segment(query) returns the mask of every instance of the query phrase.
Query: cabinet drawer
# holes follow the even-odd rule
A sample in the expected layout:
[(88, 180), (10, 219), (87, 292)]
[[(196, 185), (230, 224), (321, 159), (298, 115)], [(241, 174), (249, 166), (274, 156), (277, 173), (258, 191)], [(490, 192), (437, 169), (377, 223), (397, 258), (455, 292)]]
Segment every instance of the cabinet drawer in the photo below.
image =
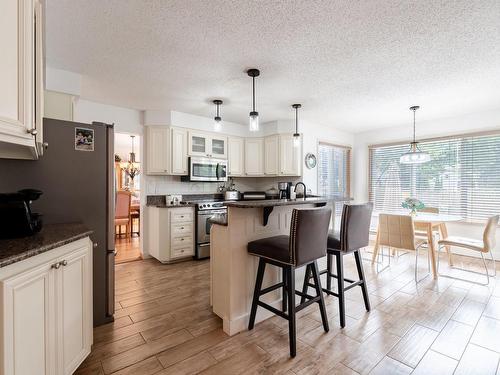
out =
[(193, 245), (193, 239), (192, 235), (187, 235), (189, 236), (180, 236), (176, 237), (172, 236), (171, 239), (171, 246), (172, 252), (174, 249), (178, 249)]
[(189, 222), (193, 222), (193, 213), (191, 212), (177, 212), (173, 211), (171, 212), (171, 216), (170, 218), (172, 223)]
[(186, 223), (178, 224), (176, 223), (171, 225), (171, 235), (174, 236), (190, 236), (193, 232), (193, 224), (191, 223)]
[(172, 249), (171, 257), (174, 258), (179, 258), (183, 257), (192, 256), (194, 255), (194, 250), (193, 246), (188, 246), (190, 247), (184, 247), (176, 249)]

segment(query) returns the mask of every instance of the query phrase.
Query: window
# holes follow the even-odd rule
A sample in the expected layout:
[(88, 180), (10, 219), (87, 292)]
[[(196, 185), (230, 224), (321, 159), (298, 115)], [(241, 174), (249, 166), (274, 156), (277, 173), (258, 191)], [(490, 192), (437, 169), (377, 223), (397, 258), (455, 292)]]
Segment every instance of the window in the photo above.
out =
[[(350, 182), (351, 148), (343, 146), (338, 146), (325, 143), (320, 143), (318, 147), (318, 195), (328, 197), (350, 197)], [(334, 222), (336, 228), (340, 223), (340, 219), (343, 205), (341, 201), (335, 204)]]
[(458, 215), (469, 221), (482, 220), (500, 212), (500, 133), (489, 133), (427, 140), (420, 143), (420, 148), (431, 155), (432, 160), (426, 164), (407, 165), (398, 163), (400, 156), (408, 150), (408, 143), (402, 144), (370, 147), (370, 180), (369, 187), (370, 199), (374, 204), (374, 211), (400, 211), (402, 201), (408, 197), (417, 197), (427, 206), (436, 207), (443, 213)]

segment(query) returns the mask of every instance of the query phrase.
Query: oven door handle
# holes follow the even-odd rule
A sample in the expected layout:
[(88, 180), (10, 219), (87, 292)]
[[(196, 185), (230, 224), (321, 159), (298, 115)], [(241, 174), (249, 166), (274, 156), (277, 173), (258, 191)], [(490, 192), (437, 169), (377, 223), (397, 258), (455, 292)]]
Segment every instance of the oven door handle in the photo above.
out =
[(216, 178), (218, 182), (219, 179), (219, 167), (220, 163), (217, 163), (216, 166)]

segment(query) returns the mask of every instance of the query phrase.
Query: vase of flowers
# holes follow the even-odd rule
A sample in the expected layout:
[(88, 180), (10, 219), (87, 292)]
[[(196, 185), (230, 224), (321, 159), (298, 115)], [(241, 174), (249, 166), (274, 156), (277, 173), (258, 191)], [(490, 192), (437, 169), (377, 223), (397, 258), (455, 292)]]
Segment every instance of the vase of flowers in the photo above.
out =
[(423, 202), (415, 198), (406, 198), (402, 203), (401, 205), (402, 207), (410, 210), (410, 214), (411, 216), (415, 216), (418, 210), (425, 208), (425, 206)]

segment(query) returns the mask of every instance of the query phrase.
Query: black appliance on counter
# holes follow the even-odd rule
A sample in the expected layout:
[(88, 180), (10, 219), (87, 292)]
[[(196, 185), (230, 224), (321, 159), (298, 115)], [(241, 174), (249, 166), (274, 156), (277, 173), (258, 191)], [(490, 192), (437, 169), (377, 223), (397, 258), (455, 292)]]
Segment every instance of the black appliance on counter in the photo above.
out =
[(36, 200), (42, 195), (42, 191), (31, 189), (24, 189), (14, 193), (0, 193), (0, 238), (5, 239), (18, 238), (32, 235), (40, 231), (42, 227), (42, 215), (37, 213), (33, 213), (31, 207), (32, 201)]
[(293, 183), (291, 182), (279, 182), (278, 185), (279, 195), (279, 199), (290, 199), (291, 195), (291, 191), (293, 186)]

